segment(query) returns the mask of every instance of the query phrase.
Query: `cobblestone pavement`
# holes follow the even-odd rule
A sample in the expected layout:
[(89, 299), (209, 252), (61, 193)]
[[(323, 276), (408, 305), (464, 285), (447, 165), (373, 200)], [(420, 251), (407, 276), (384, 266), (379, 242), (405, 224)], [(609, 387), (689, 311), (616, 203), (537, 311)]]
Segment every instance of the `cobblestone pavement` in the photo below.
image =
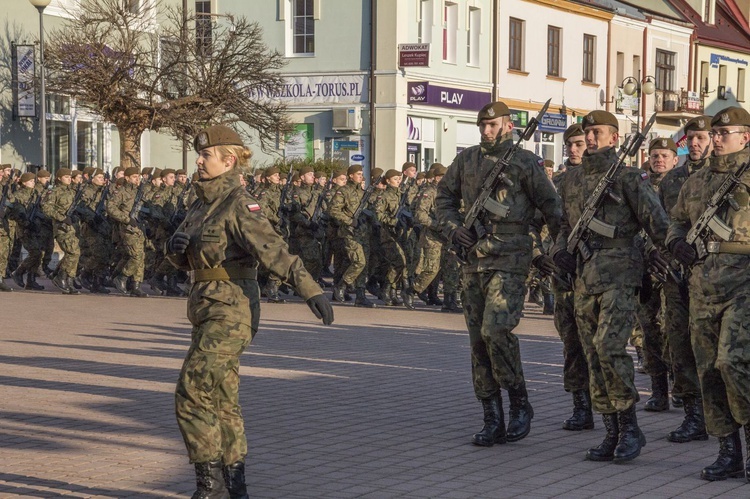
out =
[[(335, 307), (336, 323), (331, 328), (320, 325), (302, 302), (264, 304), (260, 333), (243, 356), (241, 394), (250, 447), (247, 472), (251, 498), (406, 498), (677, 497), (750, 497), (750, 484), (738, 479), (712, 483), (698, 479), (699, 469), (713, 461), (718, 450), (717, 439), (680, 445), (667, 442), (664, 436), (682, 421), (680, 408), (664, 413), (637, 412), (648, 443), (639, 459), (624, 465), (584, 461), (584, 450), (601, 442), (604, 430), (598, 417), (596, 430), (581, 432), (563, 431), (560, 423), (570, 414), (571, 396), (562, 390), (562, 349), (551, 320), (531, 304), (518, 330), (534, 414), (531, 435), (519, 442), (482, 449), (469, 444), (471, 434), (481, 427), (482, 412), (471, 388), (468, 341), (462, 316), (422, 308), (415, 312), (390, 308), (364, 310), (345, 305)], [(194, 491), (192, 467), (188, 464), (173, 413), (173, 387), (190, 337), (184, 300), (167, 298), (138, 299), (113, 296), (65, 296), (51, 292), (15, 292), (0, 295), (0, 497), (187, 497)], [(638, 374), (637, 381), (644, 402), (647, 397), (648, 377)]]

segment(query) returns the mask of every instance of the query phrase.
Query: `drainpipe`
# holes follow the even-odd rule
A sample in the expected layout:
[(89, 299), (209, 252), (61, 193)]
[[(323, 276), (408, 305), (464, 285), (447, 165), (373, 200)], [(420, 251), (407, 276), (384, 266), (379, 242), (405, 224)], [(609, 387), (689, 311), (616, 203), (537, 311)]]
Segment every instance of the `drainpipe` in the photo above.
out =
[[(376, 80), (375, 76), (376, 64), (376, 44), (377, 38), (376, 34), (377, 28), (377, 8), (376, 4), (377, 0), (370, 0), (370, 56), (369, 93), (368, 97), (370, 114), (370, 172), (376, 163), (376, 149), (375, 145), (376, 133), (375, 99), (376, 99)], [(367, 177), (369, 180), (369, 170)]]
[(492, 73), (491, 77), (492, 85), (492, 101), (496, 101), (499, 99), (498, 94), (498, 51), (499, 25), (498, 20), (499, 8), (498, 4), (500, 0), (493, 0), (493, 4), (491, 26), (492, 33), (491, 68)]

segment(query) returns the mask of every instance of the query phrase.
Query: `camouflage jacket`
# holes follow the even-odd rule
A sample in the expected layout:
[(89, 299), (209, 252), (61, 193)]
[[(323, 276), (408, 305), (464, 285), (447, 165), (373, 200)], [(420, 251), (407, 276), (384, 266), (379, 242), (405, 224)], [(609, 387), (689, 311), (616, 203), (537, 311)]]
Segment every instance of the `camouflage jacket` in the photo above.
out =
[(76, 196), (77, 189), (75, 184), (65, 185), (61, 183), (55, 187), (43, 202), (42, 207), (42, 212), (54, 222), (54, 227), (58, 230), (68, 231), (75, 230), (75, 227), (64, 223), (68, 211), (71, 207)]
[(107, 214), (110, 219), (124, 225), (128, 225), (130, 221), (130, 213), (133, 207), (139, 187), (128, 182), (111, 194), (107, 202)]
[[(177, 269), (190, 270), (224, 267), (257, 268), (259, 263), (285, 281), (294, 286), (301, 297), (306, 300), (323, 292), (307, 272), (299, 258), (289, 254), (287, 245), (264, 215), (257, 201), (241, 186), (238, 176), (230, 171), (213, 179), (194, 182), (198, 200), (190, 209), (178, 230), (189, 234), (190, 242), (185, 254), (167, 254), (167, 258)], [(259, 295), (257, 281), (248, 279), (195, 282), (191, 287), (188, 302), (188, 318), (194, 326), (213, 320), (251, 325), (256, 330), (258, 325)]]
[(313, 185), (303, 185), (298, 187), (294, 187), (290, 194), (290, 200), (291, 210), (290, 219), (292, 223), (293, 233), (297, 236), (311, 237), (314, 233), (309, 227), (309, 222), (314, 212), (317, 201), (323, 191), (315, 189)]
[[(597, 294), (619, 287), (639, 287), (644, 270), (643, 256), (641, 252), (642, 242), (637, 236), (642, 228), (657, 245), (663, 245), (668, 225), (668, 219), (649, 180), (647, 173), (634, 168), (622, 168), (611, 189), (613, 194), (623, 200), (620, 205), (608, 196), (595, 214), (598, 220), (616, 226), (615, 239), (622, 241), (626, 246), (594, 250), (591, 259), (584, 263), (576, 250), (578, 262), (576, 289), (591, 294)], [(551, 254), (566, 248), (568, 236), (580, 217), (586, 202), (603, 176), (616, 159), (617, 151), (611, 147), (594, 154), (585, 153), (582, 165), (567, 172), (558, 185), (563, 204), (562, 225)], [(606, 243), (607, 238), (594, 234), (590, 238), (591, 243), (599, 242)]]
[[(489, 270), (502, 270), (513, 274), (528, 275), (532, 254), (532, 238), (528, 235), (529, 227), (537, 208), (541, 211), (552, 234), (556, 236), (560, 225), (560, 199), (542, 167), (543, 161), (531, 152), (519, 149), (504, 173), (512, 183), (502, 183), (493, 195), (495, 200), (510, 208), (505, 219), (489, 212), (480, 222), (489, 228), (491, 233), (476, 245), (477, 250), (469, 255), (468, 264), (464, 266), (464, 271), (474, 273)], [(483, 154), (480, 146), (470, 147), (458, 154), (437, 186), (437, 193), (435, 201), (437, 216), (444, 235), (450, 239), (453, 231), (463, 223), (464, 216), (460, 210), (462, 200), (467, 210), (471, 207), (481, 191), (482, 184), (498, 159), (513, 145), (512, 137), (509, 133), (492, 156)]]
[[(728, 172), (732, 172), (741, 164), (750, 160), (750, 150), (746, 148), (739, 152), (711, 158), (708, 166), (699, 170), (686, 180), (679, 194), (677, 202), (670, 213), (671, 221), (666, 244), (671, 245), (676, 239), (685, 238), (689, 229), (705, 210), (710, 198), (725, 178)], [(691, 292), (701, 293), (704, 300), (711, 302), (722, 302), (736, 295), (737, 290), (747, 290), (747, 279), (750, 268), (750, 256), (730, 253), (709, 253), (705, 259), (697, 262), (692, 268), (690, 279)], [(735, 188), (731, 195), (741, 210), (736, 211), (728, 205), (717, 214), (722, 221), (735, 230), (732, 241), (750, 245), (750, 171), (742, 177), (742, 183)], [(722, 241), (718, 236), (710, 235), (706, 241)]]
[(404, 178), (398, 189), (400, 194), (407, 192), (406, 206), (408, 207), (411, 206), (417, 195), (421, 187), (416, 183), (416, 178)]
[[(339, 188), (332, 197), (329, 212), (330, 218), (337, 223), (339, 228), (338, 233), (339, 237), (368, 237), (367, 223), (359, 223), (356, 229), (351, 226), (353, 222), (352, 216), (357, 209), (363, 196), (364, 192), (360, 184), (348, 180), (347, 184)], [(374, 197), (378, 193), (373, 193)]]
[(658, 193), (660, 201), (668, 215), (677, 202), (678, 196), (681, 189), (688, 177), (695, 173), (708, 163), (708, 159), (705, 158), (697, 162), (688, 162), (667, 172), (658, 187)]
[(32, 205), (36, 200), (38, 196), (37, 191), (32, 188), (22, 186), (9, 196), (8, 218), (15, 221), (22, 226), (27, 226), (27, 221), (28, 211), (32, 209)]
[(277, 225), (280, 220), (278, 215), (281, 190), (281, 185), (268, 183), (264, 188), (260, 190), (257, 199), (266, 217), (273, 225)]
[(437, 185), (433, 183), (428, 183), (425, 187), (421, 189), (414, 202), (413, 214), (415, 223), (421, 225), (423, 229), (427, 230), (430, 235), (439, 237), (439, 227), (435, 205), (435, 200), (437, 193)]

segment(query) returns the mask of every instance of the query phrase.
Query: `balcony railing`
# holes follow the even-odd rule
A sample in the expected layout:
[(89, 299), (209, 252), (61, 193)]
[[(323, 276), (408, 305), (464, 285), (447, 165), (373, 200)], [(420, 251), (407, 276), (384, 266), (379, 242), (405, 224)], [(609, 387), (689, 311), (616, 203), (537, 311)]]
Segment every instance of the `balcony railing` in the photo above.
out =
[(696, 114), (703, 114), (703, 105), (700, 93), (683, 90), (676, 92), (657, 90), (654, 96), (654, 111), (659, 112), (682, 112)]

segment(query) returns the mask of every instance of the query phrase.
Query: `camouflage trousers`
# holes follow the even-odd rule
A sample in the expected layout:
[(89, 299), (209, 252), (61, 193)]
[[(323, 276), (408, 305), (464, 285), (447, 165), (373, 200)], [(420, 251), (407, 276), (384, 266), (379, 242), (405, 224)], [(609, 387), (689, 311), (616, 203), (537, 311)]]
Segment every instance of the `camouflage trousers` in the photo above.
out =
[(244, 422), (239, 401), (239, 357), (254, 336), (251, 326), (234, 322), (208, 321), (193, 328), (191, 345), (185, 358), (179, 377), (175, 393), (175, 410), (177, 421), (185, 443), (190, 461), (194, 463), (221, 460), (227, 465), (243, 460), (247, 453), (247, 442), (244, 429)]
[(589, 391), (589, 375), (586, 357), (581, 342), (575, 317), (574, 296), (573, 291), (561, 291), (555, 290), (554, 324), (563, 343), (563, 382), (565, 391), (570, 392), (584, 390)]
[(405, 271), (408, 277), (414, 277), (416, 273), (418, 264), (420, 263), (422, 249), (419, 243), (420, 237), (414, 229), (407, 229), (400, 242), (405, 256), (406, 267)]
[(145, 235), (140, 229), (125, 225), (122, 225), (120, 232), (120, 245), (124, 254), (124, 260), (121, 272), (124, 276), (132, 277), (134, 282), (143, 282), (145, 267)]
[(79, 237), (75, 227), (59, 222), (54, 222), (54, 232), (55, 238), (60, 248), (65, 253), (59, 263), (58, 268), (63, 271), (70, 277), (76, 277), (77, 273), (78, 265), (81, 253)]
[(82, 229), (82, 242), (81, 267), (86, 271), (98, 276), (104, 277), (107, 273), (113, 251), (111, 240), (108, 236), (101, 234), (90, 228)]
[(433, 281), (438, 275), (440, 271), (440, 267), (442, 244), (439, 240), (429, 233), (429, 230), (425, 229), (421, 233), (419, 241), (419, 248), (420, 257), (419, 262), (416, 268), (416, 275), (413, 286), (414, 290), (418, 293), (423, 292)]
[(671, 367), (674, 377), (673, 394), (682, 397), (700, 397), (701, 393), (695, 358), (692, 347), (689, 320), (689, 299), (682, 296), (678, 286), (673, 280), (669, 279), (664, 285), (662, 290), (663, 298), (663, 328), (669, 349)]
[(32, 224), (31, 227), (22, 231), (22, 238), (21, 238), (23, 246), (27, 250), (28, 254), (26, 258), (21, 262), (17, 268), (18, 275), (23, 275), (30, 272), (36, 272), (42, 261), (42, 249), (43, 241), (39, 240), (38, 226)]
[(55, 243), (52, 226), (51, 222), (45, 221), (40, 225), (39, 238), (42, 243), (41, 247), (42, 249), (42, 265), (45, 267), (49, 267), (51, 260), (53, 256)]
[(524, 384), (524, 379), (518, 338), (512, 331), (518, 324), (521, 318), (526, 290), (524, 276), (497, 271), (486, 271), (481, 273), (468, 273), (464, 274), (465, 284), (462, 294), (464, 314), (470, 341), (473, 383), (475, 394), (479, 399), (487, 399), (496, 394), (501, 388), (508, 389)]
[(367, 268), (370, 251), (370, 242), (369, 237), (364, 237), (360, 238), (354, 237), (344, 237), (343, 244), (348, 264), (342, 275), (342, 282), (348, 285), (352, 285), (356, 288), (364, 288), (367, 276)]
[(290, 241), (290, 252), (299, 256), (302, 261), (305, 268), (316, 281), (321, 277), (322, 267), (322, 248), (321, 241), (311, 235), (306, 234), (293, 237), (293, 245)]
[(15, 225), (6, 220), (4, 221), (0, 221), (0, 279), (4, 278), (15, 239)]
[(638, 400), (638, 394), (634, 384), (634, 368), (631, 356), (627, 353), (626, 348), (635, 321), (636, 289), (629, 287), (619, 287), (600, 294), (587, 294), (577, 287), (574, 300), (577, 324), (580, 338), (588, 364), (591, 396), (593, 409), (600, 413), (609, 414), (626, 410)]
[(744, 292), (722, 303), (708, 303), (697, 293), (690, 293), (690, 327), (692, 343), (701, 388), (707, 430), (712, 436), (721, 437), (729, 435), (741, 425), (750, 424), (750, 294), (745, 286)]
[(386, 273), (385, 274), (385, 282), (391, 285), (395, 288), (406, 275), (406, 259), (405, 252), (397, 241), (391, 235), (387, 233), (389, 229), (382, 227), (381, 232), (382, 236), (380, 240), (380, 245), (377, 251), (385, 262)]
[(456, 255), (449, 251), (450, 247), (447, 245), (442, 246), (440, 266), (443, 283), (443, 289), (444, 293), (457, 293), (461, 288), (461, 279), (462, 275), (460, 263)]
[(645, 297), (645, 302), (639, 298), (637, 305), (636, 314), (637, 320), (643, 334), (643, 340), (642, 344), (643, 352), (643, 365), (646, 372), (649, 376), (654, 377), (669, 373), (668, 356), (668, 345), (664, 337), (662, 326), (660, 321), (661, 301), (661, 296), (658, 290), (655, 289)]

